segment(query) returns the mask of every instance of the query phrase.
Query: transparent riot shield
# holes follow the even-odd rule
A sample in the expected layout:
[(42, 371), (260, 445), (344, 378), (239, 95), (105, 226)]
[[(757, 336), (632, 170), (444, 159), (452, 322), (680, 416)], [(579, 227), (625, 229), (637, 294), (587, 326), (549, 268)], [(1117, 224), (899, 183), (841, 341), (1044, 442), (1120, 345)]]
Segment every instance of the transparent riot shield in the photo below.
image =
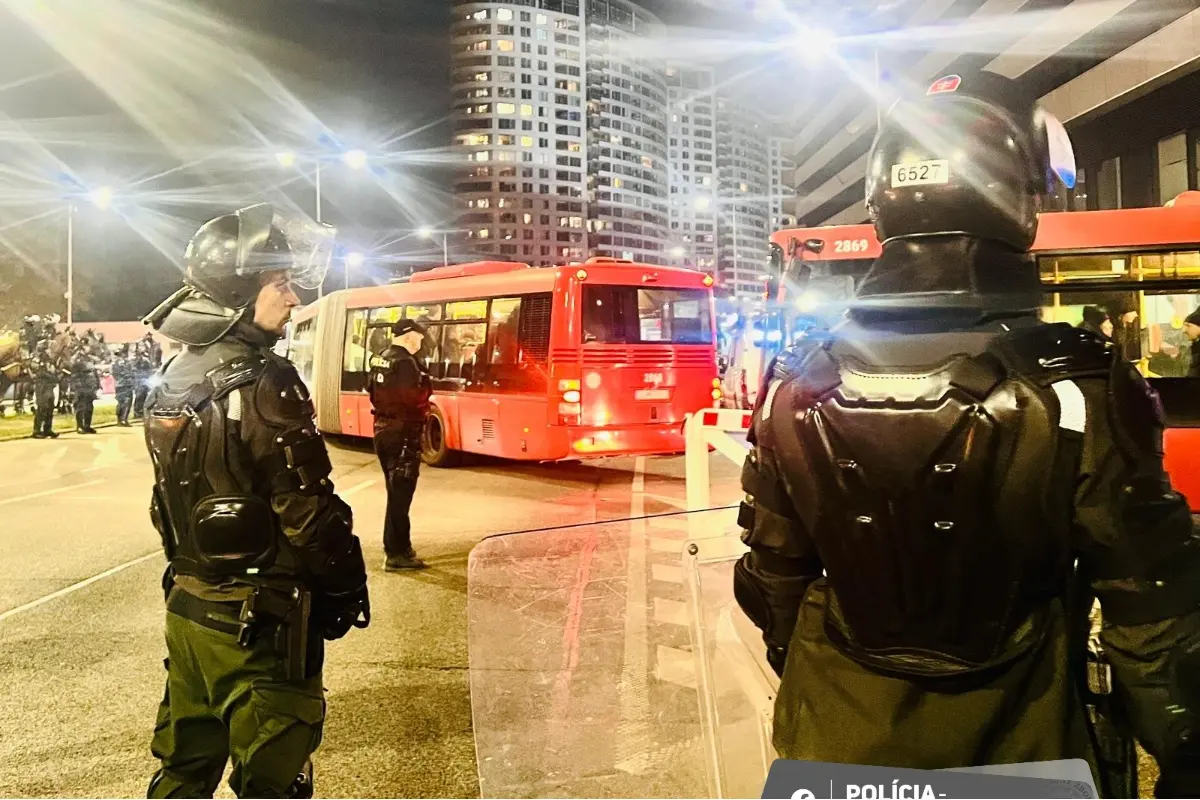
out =
[[(710, 562), (688, 571), (708, 549), (689, 552), (697, 542), (736, 541), (736, 509), (722, 509), (497, 536), (482, 541), (471, 553), (468, 574), (469, 659), (472, 708), (481, 793), (485, 797), (712, 797), (717, 766), (709, 763), (715, 751), (700, 689), (712, 682), (711, 668), (699, 662), (693, 636), (709, 641), (709, 623), (694, 619), (693, 609), (717, 606), (696, 593), (721, 581)], [(762, 777), (746, 796), (761, 795)]]
[(709, 791), (712, 797), (760, 797), (771, 763), (777, 758), (771, 739), (774, 703), (780, 681), (766, 660), (762, 634), (741, 609), (733, 595), (733, 565), (749, 549), (740, 541), (740, 530), (735, 527), (718, 536), (691, 539), (685, 548), (684, 570), (689, 586), (693, 650), (696, 662)]

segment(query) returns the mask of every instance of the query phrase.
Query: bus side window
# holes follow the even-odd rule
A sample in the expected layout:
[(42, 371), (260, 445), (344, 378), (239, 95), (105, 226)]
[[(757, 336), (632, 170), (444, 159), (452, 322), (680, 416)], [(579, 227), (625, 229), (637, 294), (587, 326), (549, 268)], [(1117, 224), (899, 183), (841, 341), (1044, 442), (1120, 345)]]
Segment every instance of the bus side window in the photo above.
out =
[(399, 306), (373, 308), (370, 313), (370, 320), (371, 324), (384, 323), (393, 323), (401, 319), (401, 314), (402, 308)]
[(486, 323), (461, 323), (444, 325), (442, 360), (444, 371), (442, 378), (472, 381), (476, 373), (476, 366), (485, 356), (483, 349), (486, 332)]
[(485, 389), (511, 390), (520, 388), (521, 358), (520, 333), (520, 322), (522, 298), (495, 298), (491, 302), (488, 327), (486, 376), (481, 377)]
[(432, 304), (430, 305), (408, 305), (405, 309), (405, 319), (417, 321), (423, 325), (427, 325), (432, 322), (437, 322), (443, 319), (442, 313), (443, 309), (442, 304)]
[(314, 320), (309, 319), (297, 325), (290, 344), (288, 356), (295, 365), (299, 374), (306, 385), (311, 387), (314, 356)]
[(367, 345), (367, 371), (369, 372), (372, 367), (379, 363), (380, 358), (391, 344), (391, 329), (390, 324), (386, 325), (373, 324), (368, 330)]
[(427, 325), (426, 333), (421, 348), (418, 352), (416, 357), (425, 367), (432, 379), (440, 379), (444, 373), (444, 366), (441, 356), (441, 347), (442, 325)]
[(366, 348), (367, 318), (367, 309), (357, 309), (348, 312), (341, 386), (343, 392), (365, 391), (367, 380), (367, 352)]

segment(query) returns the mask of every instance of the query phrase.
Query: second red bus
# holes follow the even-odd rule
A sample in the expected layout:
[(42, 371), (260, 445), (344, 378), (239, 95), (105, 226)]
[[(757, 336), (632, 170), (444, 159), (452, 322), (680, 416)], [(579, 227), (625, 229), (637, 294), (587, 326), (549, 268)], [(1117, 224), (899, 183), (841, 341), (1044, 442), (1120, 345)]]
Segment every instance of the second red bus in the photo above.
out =
[(448, 266), (414, 274), (410, 282), (336, 292), (295, 313), (289, 353), (313, 394), (319, 428), (326, 433), (371, 437), (374, 423), (366, 387), (371, 362), (390, 344), (390, 323), (402, 318), (420, 321), (429, 332), (418, 358), (428, 367), (434, 386), (433, 408), (427, 423), (423, 453), (426, 463), (449, 466), (464, 451), (516, 460), (548, 461), (610, 455), (672, 453), (684, 450), (684, 417), (718, 401), (715, 323), (711, 277), (694, 271), (596, 257), (581, 264), (544, 269), (513, 262), (485, 262)]

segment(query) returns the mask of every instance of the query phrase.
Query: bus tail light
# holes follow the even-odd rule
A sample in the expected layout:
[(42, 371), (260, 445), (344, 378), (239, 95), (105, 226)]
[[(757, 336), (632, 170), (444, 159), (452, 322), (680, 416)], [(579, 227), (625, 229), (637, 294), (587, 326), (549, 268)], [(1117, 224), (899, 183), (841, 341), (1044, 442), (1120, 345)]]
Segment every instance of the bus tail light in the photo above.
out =
[(558, 405), (559, 425), (579, 425), (581, 421), (581, 382), (578, 378), (559, 379), (557, 386), (558, 390), (561, 395), (561, 401)]

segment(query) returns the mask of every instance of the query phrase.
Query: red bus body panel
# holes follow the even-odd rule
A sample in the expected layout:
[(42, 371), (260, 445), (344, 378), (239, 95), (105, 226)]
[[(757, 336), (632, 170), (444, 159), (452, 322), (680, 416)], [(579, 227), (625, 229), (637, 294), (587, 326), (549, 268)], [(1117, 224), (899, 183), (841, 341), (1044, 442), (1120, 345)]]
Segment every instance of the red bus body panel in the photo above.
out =
[(1187, 498), (1190, 509), (1195, 513), (1200, 512), (1200, 469), (1197, 464), (1200, 457), (1200, 428), (1168, 428), (1164, 434), (1164, 464), (1171, 480), (1172, 487)]
[[(1200, 244), (1200, 205), (1181, 204), (1171, 207), (1141, 208), (1078, 212), (1047, 212), (1040, 215), (1037, 235), (1031, 250), (1036, 253), (1090, 252), (1118, 249), (1152, 250), (1175, 246)], [(773, 233), (769, 239), (782, 248), (786, 258), (796, 244), (813, 239), (822, 241), (825, 246), (819, 254), (798, 247), (797, 252), (806, 261), (829, 261), (879, 258), (882, 248), (872, 225), (855, 225), (783, 229)], [(865, 249), (856, 251), (848, 245), (865, 240)]]
[[(552, 294), (546, 393), (490, 392), (478, 386), (470, 391), (435, 390), (433, 400), (446, 422), (445, 443), (453, 449), (512, 459), (541, 461), (607, 455), (675, 453), (684, 450), (683, 424), (685, 414), (712, 406), (716, 372), (715, 317), (709, 277), (700, 272), (607, 259), (597, 259), (560, 268), (532, 268), (508, 262), (483, 262), (445, 267), (415, 274), (410, 282), (345, 291), (347, 310), (544, 293)], [(584, 284), (619, 285), (667, 289), (695, 289), (707, 291), (713, 344), (651, 344), (617, 345), (583, 341), (581, 302)], [(371, 405), (366, 392), (339, 393), (341, 433), (370, 438), (374, 433)], [(559, 425), (560, 380), (578, 381), (581, 398), (578, 425)]]
[[(1148, 252), (1200, 246), (1200, 193), (1188, 192), (1181, 195), (1172, 206), (1079, 212), (1047, 212), (1040, 215), (1038, 230), (1032, 251), (1039, 254), (1076, 254), (1114, 250), (1137, 250)], [(782, 248), (785, 258), (798, 256), (807, 261), (833, 261), (876, 258), (882, 253), (873, 225), (856, 225), (782, 229), (771, 234), (770, 241)], [(1186, 496), (1193, 512), (1200, 513), (1200, 441), (1200, 428), (1170, 427), (1164, 432), (1165, 464), (1174, 488)], [(819, 255), (797, 245), (814, 238), (825, 243)], [(852, 243), (867, 240), (855, 250)]]

